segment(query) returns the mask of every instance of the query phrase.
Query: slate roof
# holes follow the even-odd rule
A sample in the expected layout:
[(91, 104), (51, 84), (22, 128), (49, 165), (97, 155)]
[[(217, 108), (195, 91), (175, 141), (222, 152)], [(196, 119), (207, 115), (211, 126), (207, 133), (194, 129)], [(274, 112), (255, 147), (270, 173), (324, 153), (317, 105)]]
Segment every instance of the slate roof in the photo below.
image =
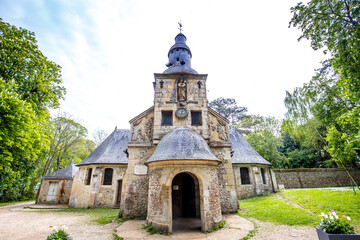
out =
[(115, 129), (90, 155), (80, 163), (76, 166), (80, 166), (94, 164), (127, 164), (128, 160), (127, 156), (124, 152), (128, 147), (128, 143), (130, 140), (130, 131), (125, 129)]
[(171, 160), (207, 160), (220, 161), (214, 156), (206, 142), (199, 134), (192, 130), (187, 128), (179, 128), (173, 130), (165, 135), (159, 143), (153, 155), (148, 159), (146, 163), (158, 161)]
[(170, 67), (163, 72), (165, 74), (180, 73), (184, 73), (197, 74), (199, 73), (190, 67), (185, 65), (176, 65), (171, 67)]
[(232, 147), (233, 155), (231, 159), (233, 164), (258, 164), (271, 165), (271, 163), (266, 160), (247, 142), (236, 129), (233, 128), (229, 130), (230, 142), (232, 143)]
[(74, 165), (73, 161), (72, 160), (71, 164), (66, 167), (61, 169), (57, 171), (42, 177), (44, 179), (73, 179), (74, 176), (77, 172), (79, 168), (78, 167)]

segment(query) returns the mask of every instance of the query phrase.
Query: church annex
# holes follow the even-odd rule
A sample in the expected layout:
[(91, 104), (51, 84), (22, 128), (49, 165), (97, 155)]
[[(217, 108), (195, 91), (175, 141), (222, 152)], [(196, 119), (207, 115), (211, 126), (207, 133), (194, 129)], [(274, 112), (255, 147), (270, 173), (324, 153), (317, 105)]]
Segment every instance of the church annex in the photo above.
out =
[(154, 105), (130, 120), (130, 130), (115, 129), (100, 146), (78, 165), (79, 169), (73, 180), (69, 203), (69, 207), (119, 207), (121, 217), (128, 218), (146, 216), (147, 221), (159, 230), (172, 232), (172, 221), (176, 218), (201, 218), (201, 230), (206, 231), (222, 222), (222, 213), (235, 212), (238, 208), (238, 199), (277, 190), (274, 173), (270, 169), (271, 164), (260, 156), (235, 129), (229, 129), (229, 121), (208, 106), (206, 85), (207, 75), (197, 73), (191, 66), (192, 53), (186, 42), (186, 36), (180, 32), (175, 38), (175, 44), (169, 49), (167, 69), (162, 73), (154, 73)]

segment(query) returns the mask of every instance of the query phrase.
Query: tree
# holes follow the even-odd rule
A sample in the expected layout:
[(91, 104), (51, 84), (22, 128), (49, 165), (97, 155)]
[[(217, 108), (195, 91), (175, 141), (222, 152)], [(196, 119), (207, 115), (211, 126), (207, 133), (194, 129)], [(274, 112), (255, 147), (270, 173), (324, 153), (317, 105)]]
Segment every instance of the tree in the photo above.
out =
[(34, 192), (33, 186), (38, 182), (37, 172), (43, 162), (44, 152), (46, 152), (48, 147), (48, 141), (45, 134), (46, 120), (49, 115), (48, 109), (57, 107), (59, 103), (65, 93), (65, 89), (61, 85), (60, 67), (46, 58), (38, 48), (34, 33), (22, 28), (18, 28), (9, 24), (4, 22), (0, 18), (0, 201), (16, 200), (23, 195), (31, 196)]
[(65, 93), (65, 88), (61, 84), (61, 70), (60, 66), (47, 59), (38, 48), (34, 33), (22, 28), (18, 28), (9, 24), (4, 22), (0, 18), (0, 75), (6, 83), (14, 82), (14, 89), (18, 94), (22, 100), (26, 101), (31, 104), (37, 116), (43, 111), (47, 112), (48, 108), (57, 108), (59, 105), (59, 100), (62, 99)]
[(288, 168), (288, 159), (281, 153), (278, 150), (279, 147), (282, 146), (282, 139), (280, 138), (275, 137), (271, 132), (267, 130), (263, 130), (256, 133), (249, 134), (246, 138), (246, 139), (249, 143), (260, 155), (271, 163), (272, 163), (274, 168)]
[(41, 125), (32, 109), (31, 105), (25, 101), (21, 100), (18, 94), (13, 91), (12, 84), (8, 84), (0, 78), (0, 89), (3, 89), (0, 93), (0, 202), (8, 201), (16, 199), (29, 190), (31, 177), (34, 177), (34, 172), (37, 166), (37, 161), (42, 151), (47, 145), (47, 141), (41, 129)]
[[(71, 160), (75, 155), (75, 153), (79, 148), (78, 146), (81, 142), (84, 147), (85, 145), (85, 137), (87, 133), (87, 129), (80, 124), (76, 121), (69, 114), (63, 113), (52, 119), (51, 118), (49, 129), (50, 147), (43, 172), (43, 175), (47, 175), (53, 167), (56, 171), (61, 167), (68, 165)], [(54, 167), (54, 160), (56, 160), (56, 163)]]
[[(311, 45), (314, 50), (325, 49), (324, 53), (330, 52), (331, 56), (328, 60), (323, 62), (323, 67), (319, 69), (313, 79), (301, 89), (302, 102), (309, 102), (309, 108), (313, 116), (319, 120), (323, 125), (328, 126), (328, 131), (325, 137), (329, 145), (326, 149), (328, 150), (335, 161), (341, 165), (345, 166), (353, 164), (360, 158), (360, 144), (359, 133), (360, 123), (359, 119), (360, 113), (360, 27), (359, 23), (360, 17), (360, 5), (358, 0), (331, 0), (326, 1), (322, 0), (312, 0), (306, 5), (300, 3), (291, 9), (293, 16), (290, 22), (290, 26), (297, 27), (303, 32), (299, 39), (305, 38), (311, 40)], [(341, 150), (345, 150), (349, 151), (348, 158), (338, 154)], [(342, 137), (341, 141), (337, 138)]]
[(289, 24), (294, 27), (297, 27), (303, 32), (299, 39), (305, 38), (311, 40), (311, 45), (314, 50), (323, 49), (325, 54), (330, 53), (329, 59), (323, 62), (323, 67), (316, 72), (316, 74), (309, 83), (305, 84), (301, 90), (301, 96), (303, 100), (310, 102), (309, 109), (312, 114), (322, 125), (327, 126), (327, 131), (324, 138), (327, 142), (326, 150), (330, 153), (333, 160), (340, 166), (345, 168), (358, 162), (360, 158), (360, 140), (359, 136), (360, 122), (359, 118), (360, 112), (360, 5), (358, 0), (311, 0), (306, 5), (299, 3), (291, 9), (293, 16)]
[(245, 117), (246, 117), (247, 108), (246, 107), (238, 106), (235, 99), (229, 98), (223, 98), (221, 97), (214, 100), (209, 103), (209, 107), (213, 109), (224, 117), (228, 119), (231, 123), (236, 123), (238, 122)]
[(93, 132), (93, 137), (95, 141), (95, 147), (97, 147), (105, 140), (108, 135), (108, 133), (107, 133), (103, 130), (98, 129)]
[(244, 129), (249, 129), (251, 133), (255, 133), (266, 130), (268, 131), (275, 136), (278, 137), (281, 135), (281, 130), (282, 120), (269, 116), (265, 117), (260, 115), (252, 115), (244, 118), (235, 126), (242, 131)]

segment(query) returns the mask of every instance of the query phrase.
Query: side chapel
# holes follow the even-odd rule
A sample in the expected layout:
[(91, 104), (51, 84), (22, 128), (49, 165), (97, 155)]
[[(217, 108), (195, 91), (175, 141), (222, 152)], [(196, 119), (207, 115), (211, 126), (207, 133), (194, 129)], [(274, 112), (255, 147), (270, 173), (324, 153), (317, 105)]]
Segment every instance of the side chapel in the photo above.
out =
[(147, 222), (152, 224), (158, 230), (172, 232), (174, 218), (201, 218), (201, 230), (206, 231), (222, 222), (222, 213), (235, 212), (238, 208), (238, 199), (278, 190), (274, 174), (270, 168), (271, 164), (258, 154), (235, 129), (229, 129), (229, 121), (208, 106), (206, 86), (207, 74), (200, 74), (191, 67), (192, 53), (186, 43), (186, 36), (180, 32), (175, 38), (175, 44), (169, 49), (167, 69), (162, 73), (154, 73), (154, 105), (130, 120), (131, 130), (115, 129), (100, 146), (78, 165), (79, 169), (73, 180), (69, 203), (69, 207), (120, 207), (120, 215), (125, 218), (147, 216)]

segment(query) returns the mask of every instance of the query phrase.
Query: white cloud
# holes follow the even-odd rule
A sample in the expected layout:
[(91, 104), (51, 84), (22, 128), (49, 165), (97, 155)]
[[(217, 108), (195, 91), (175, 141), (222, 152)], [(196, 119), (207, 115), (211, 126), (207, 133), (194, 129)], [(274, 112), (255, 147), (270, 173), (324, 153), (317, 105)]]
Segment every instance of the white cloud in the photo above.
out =
[[(168, 50), (174, 42), (174, 37), (178, 33), (177, 22), (181, 19), (188, 44), (193, 54), (192, 67), (199, 72), (209, 74), (207, 83), (209, 101), (219, 97), (235, 98), (240, 105), (248, 107), (250, 113), (256, 114), (281, 116), (286, 112), (282, 102), (285, 96), (285, 90), (291, 90), (309, 80), (322, 57), (321, 53), (314, 53), (306, 41), (298, 43), (297, 38), (300, 34), (299, 30), (287, 28), (291, 15), (289, 9), (298, 1), (269, 1), (265, 0), (253, 1), (192, 1), (188, 0), (178, 1), (161, 0), (147, 1), (143, 0), (127, 1), (62, 1), (56, 2), (56, 8), (47, 1), (36, 1), (36, 8), (40, 12), (32, 13), (24, 10), (26, 2), (17, 5), (7, 4), (6, 20), (12, 23), (23, 25), (36, 32), (40, 47), (49, 58), (62, 66), (63, 80), (68, 93), (61, 109), (81, 119), (90, 132), (99, 128), (111, 132), (116, 124), (120, 128), (129, 128), (128, 120), (150, 107), (153, 102), (153, 73), (164, 72)], [(33, 19), (33, 22), (21, 22), (21, 19)], [(38, 25), (42, 19), (45, 23)]]

